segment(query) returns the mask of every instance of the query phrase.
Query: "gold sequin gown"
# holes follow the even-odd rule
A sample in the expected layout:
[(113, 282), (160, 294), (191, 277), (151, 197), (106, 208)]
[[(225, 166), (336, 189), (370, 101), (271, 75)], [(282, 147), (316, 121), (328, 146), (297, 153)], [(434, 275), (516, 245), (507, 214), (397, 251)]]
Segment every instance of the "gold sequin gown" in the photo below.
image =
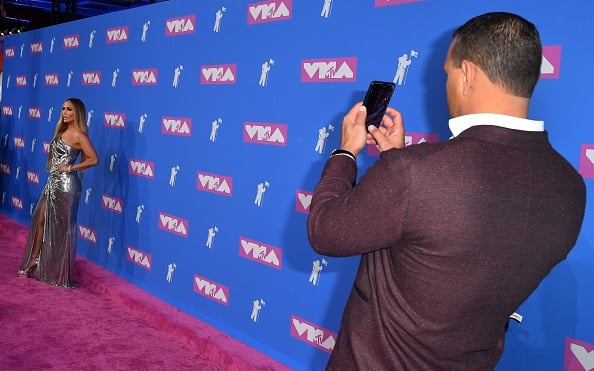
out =
[(24, 255), (20, 270), (24, 270), (30, 260), (38, 222), (41, 212), (45, 211), (42, 242), (39, 258), (39, 262), (29, 275), (38, 280), (55, 286), (68, 287), (74, 287), (72, 275), (76, 254), (76, 248), (77, 236), (76, 232), (78, 207), (81, 194), (81, 181), (78, 172), (56, 172), (57, 167), (62, 164), (71, 165), (76, 161), (80, 151), (63, 142), (60, 137), (50, 143), (50, 151), (52, 158), (48, 179), (35, 208), (32, 217)]

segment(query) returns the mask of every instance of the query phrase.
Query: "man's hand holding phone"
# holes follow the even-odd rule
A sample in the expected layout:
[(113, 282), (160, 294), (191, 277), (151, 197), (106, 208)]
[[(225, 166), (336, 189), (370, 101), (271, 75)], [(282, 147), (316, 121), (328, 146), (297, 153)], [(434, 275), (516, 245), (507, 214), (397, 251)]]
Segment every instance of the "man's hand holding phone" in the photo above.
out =
[(367, 129), (370, 134), (368, 137), (367, 144), (376, 144), (381, 152), (392, 148), (404, 148), (404, 133), (401, 114), (393, 108), (389, 108), (389, 104), (395, 89), (395, 84), (392, 82), (379, 81), (375, 80), (371, 81), (365, 96), (363, 103), (367, 110), (367, 115), (365, 121)]
[(404, 148), (405, 144), (404, 137), (404, 130), (402, 116), (400, 112), (394, 108), (388, 107), (382, 120), (382, 124), (378, 127), (372, 126), (367, 127), (366, 121), (367, 113), (366, 107), (360, 102), (353, 106), (344, 118), (342, 123), (341, 140), (341, 144), (340, 148), (348, 151), (357, 156), (364, 147), (368, 144), (377, 146), (380, 151), (384, 151), (394, 148)]
[(405, 146), (404, 129), (402, 116), (400, 112), (394, 108), (388, 107), (383, 118), (382, 123), (383, 125), (379, 127), (371, 126), (368, 127), (369, 133), (367, 137), (367, 144), (376, 145), (380, 151), (380, 152), (395, 148), (404, 148)]
[(366, 128), (365, 120), (366, 116), (366, 110), (364, 106), (362, 106), (362, 102), (355, 104), (343, 118), (341, 132), (341, 143), (340, 148), (348, 151), (356, 157), (365, 146), (366, 144), (368, 134)]
[(377, 145), (380, 151), (383, 151), (394, 148), (404, 148), (404, 134), (403, 121), (400, 112), (388, 106), (394, 90), (395, 84), (390, 82), (372, 81), (369, 86), (363, 102), (360, 102), (353, 106), (343, 119), (341, 135), (341, 148), (350, 152), (357, 156), (366, 144), (370, 144)]

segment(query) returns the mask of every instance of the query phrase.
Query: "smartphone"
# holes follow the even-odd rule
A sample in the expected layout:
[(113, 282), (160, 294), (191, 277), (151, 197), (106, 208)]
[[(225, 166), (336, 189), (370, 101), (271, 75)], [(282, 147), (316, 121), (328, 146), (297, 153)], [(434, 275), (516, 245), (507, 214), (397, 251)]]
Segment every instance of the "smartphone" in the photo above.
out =
[(378, 81), (374, 80), (370, 84), (364, 99), (363, 104), (367, 109), (366, 126), (372, 125), (379, 127), (381, 123), (392, 96), (395, 89), (395, 83), (391, 82)]

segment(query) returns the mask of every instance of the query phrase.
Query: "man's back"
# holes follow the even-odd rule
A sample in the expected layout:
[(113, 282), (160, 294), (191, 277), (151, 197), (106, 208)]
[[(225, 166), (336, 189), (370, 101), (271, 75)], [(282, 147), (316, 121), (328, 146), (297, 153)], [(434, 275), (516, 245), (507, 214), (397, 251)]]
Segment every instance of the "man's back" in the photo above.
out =
[[(488, 369), (494, 367), (501, 354), (507, 318), (534, 290), (555, 264), (563, 260), (574, 245), (582, 223), (585, 201), (585, 186), (579, 174), (548, 143), (547, 134), (517, 131), (489, 126), (478, 126), (467, 130), (458, 137), (444, 143), (422, 145), (382, 153), (382, 158), (358, 184), (362, 194), (373, 188), (385, 190), (386, 215), (397, 209), (391, 221), (401, 236), (397, 245), (363, 255), (353, 292), (346, 307), (341, 330), (348, 333), (340, 336), (329, 364), (328, 369), (344, 369), (356, 365), (361, 369)], [(374, 344), (371, 353), (356, 351), (365, 344)], [(374, 230), (374, 217), (368, 220), (370, 230)]]

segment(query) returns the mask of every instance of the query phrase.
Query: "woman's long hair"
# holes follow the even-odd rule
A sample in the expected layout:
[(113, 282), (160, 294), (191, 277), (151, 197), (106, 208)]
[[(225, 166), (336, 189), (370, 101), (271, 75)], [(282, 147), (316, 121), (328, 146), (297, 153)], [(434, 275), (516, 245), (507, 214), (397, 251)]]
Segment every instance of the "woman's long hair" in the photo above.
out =
[[(74, 120), (76, 127), (88, 136), (88, 129), (86, 121), (86, 108), (84, 104), (81, 99), (75, 98), (67, 98), (63, 103), (71, 102), (73, 106), (74, 110)], [(60, 117), (58, 122), (56, 126), (54, 135), (51, 141), (52, 143), (56, 140), (61, 137), (61, 136), (67, 128), (69, 126), (63, 122), (63, 116), (60, 110)], [(49, 169), (52, 159), (52, 152), (50, 151), (47, 162), (47, 168)], [(86, 160), (85, 159), (84, 152), (81, 156), (82, 161)]]

